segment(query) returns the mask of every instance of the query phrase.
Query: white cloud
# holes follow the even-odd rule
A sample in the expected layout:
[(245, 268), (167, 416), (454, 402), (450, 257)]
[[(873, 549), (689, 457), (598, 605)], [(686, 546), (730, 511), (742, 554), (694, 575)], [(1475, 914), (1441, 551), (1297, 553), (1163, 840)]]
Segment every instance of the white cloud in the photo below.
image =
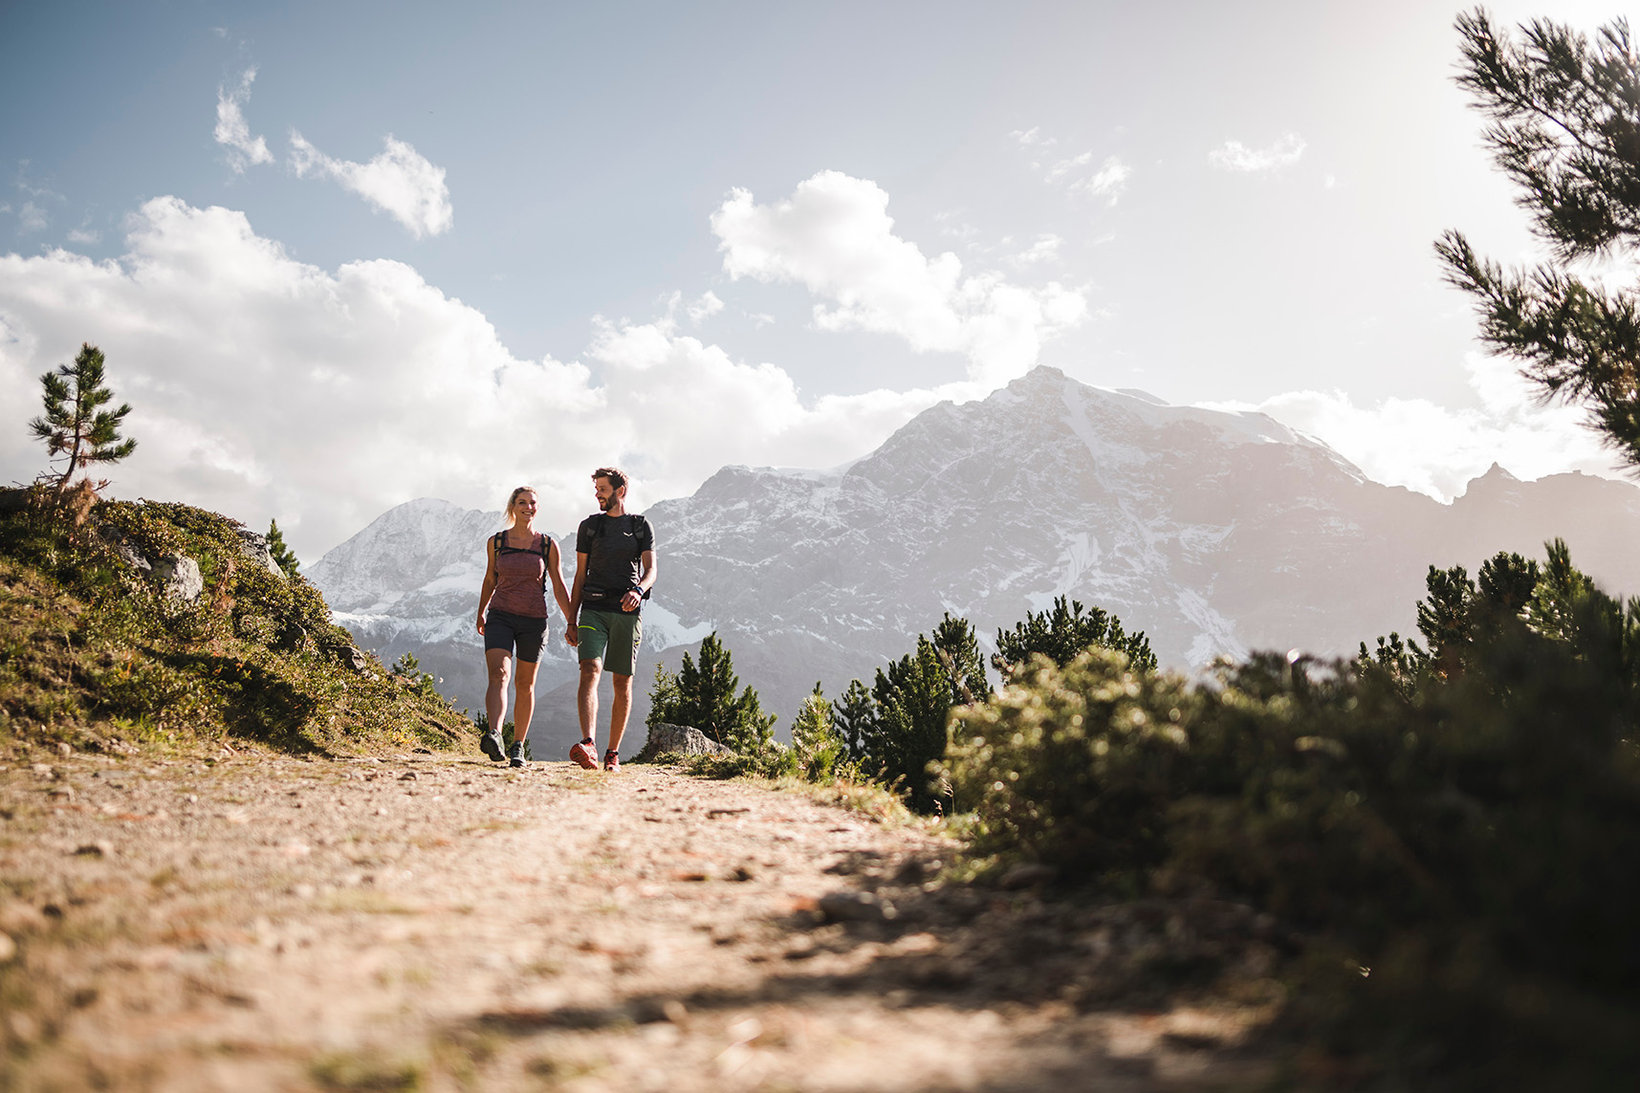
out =
[(42, 231), (49, 226), (50, 220), (49, 214), (33, 200), (25, 202), (18, 211), (19, 223), (18, 230), (22, 233), (33, 233)]
[[(941, 398), (970, 398), (984, 392), (973, 385), (802, 401), (790, 377), (773, 365), (739, 363), (720, 348), (683, 334), (669, 315), (646, 323), (600, 323), (585, 363), (514, 358), (483, 314), (428, 285), (412, 267), (389, 260), (356, 261), (330, 271), (293, 260), (278, 244), (257, 235), (242, 212), (154, 198), (131, 218), (123, 257), (100, 262), (60, 249), (38, 256), (0, 255), (0, 480), (29, 480), (46, 462), (23, 423), (38, 410), (38, 376), (90, 341), (104, 349), (115, 396), (134, 405), (126, 431), (140, 442), (135, 456), (109, 469), (115, 496), (182, 500), (225, 512), (260, 530), (275, 516), (296, 550), (311, 560), (398, 501), (435, 495), (477, 508), (497, 508), (516, 481), (532, 481), (542, 490), (544, 525), (564, 532), (589, 510), (589, 469), (609, 461), (634, 472), (636, 504), (690, 491), (726, 462), (830, 466), (868, 452), (909, 417)], [(704, 296), (684, 310), (713, 307)]]
[(1518, 478), (1529, 480), (1571, 470), (1612, 476), (1615, 464), (1613, 456), (1585, 424), (1585, 412), (1568, 405), (1543, 406), (1511, 361), (1473, 354), (1465, 361), (1470, 383), (1482, 406), (1457, 410), (1422, 399), (1387, 398), (1371, 406), (1358, 406), (1343, 392), (1298, 391), (1278, 395), (1258, 404), (1214, 404), (1215, 408), (1263, 411), (1292, 427), (1322, 440), (1377, 482), (1403, 486), (1447, 502), (1464, 491), (1467, 484), (1497, 461)]
[(1058, 161), (1047, 170), (1044, 181), (1051, 183), (1056, 182), (1073, 171), (1088, 164), (1092, 161), (1093, 155), (1092, 151), (1086, 151), (1075, 156)]
[(1014, 130), (1009, 135), (1023, 146), (1051, 146), (1057, 143), (1056, 138), (1045, 138), (1041, 135), (1039, 127), (1033, 127), (1028, 130)]
[(385, 139), (385, 151), (364, 164), (336, 159), (323, 154), (293, 129), (291, 164), (298, 177), (330, 177), (378, 208), (390, 214), (417, 238), (444, 233), (453, 225), (453, 211), (443, 168), (436, 167), (409, 144), (388, 135)]
[(65, 236), (69, 242), (81, 245), (90, 245), (98, 243), (101, 237), (99, 231), (82, 227), (70, 230)]
[(799, 184), (791, 197), (774, 205), (757, 205), (750, 191), (735, 189), (710, 219), (731, 278), (798, 282), (831, 304), (815, 304), (813, 318), (818, 329), (872, 331), (900, 336), (915, 350), (961, 353), (967, 357), (969, 378), (993, 387), (1018, 376), (1035, 364), (1042, 341), (1085, 320), (1088, 305), (1081, 291), (1054, 283), (1030, 288), (1010, 284), (994, 273), (964, 276), (960, 260), (950, 252), (929, 259), (916, 245), (896, 235), (887, 212), (888, 194), (872, 182), (825, 170)]
[(1217, 168), (1242, 173), (1258, 173), (1272, 171), (1294, 165), (1301, 159), (1307, 144), (1296, 134), (1288, 132), (1274, 143), (1262, 149), (1251, 148), (1235, 140), (1229, 140), (1209, 153), (1209, 162)]
[(725, 306), (723, 301), (709, 290), (695, 300), (685, 305), (685, 312), (692, 323), (698, 325), (707, 319), (721, 312)]
[(1132, 168), (1115, 155), (1106, 158), (1094, 174), (1071, 185), (1071, 193), (1080, 192), (1104, 199), (1109, 206), (1115, 206), (1125, 190), (1132, 173)]
[(1043, 262), (1059, 261), (1059, 252), (1064, 240), (1053, 233), (1045, 233), (1038, 236), (1031, 246), (1011, 259), (1012, 263), (1020, 267), (1032, 265)]
[[(1041, 161), (1033, 159), (1030, 164), (1032, 171), (1041, 172), (1043, 181), (1050, 185), (1064, 184), (1069, 193), (1087, 195), (1104, 200), (1108, 206), (1116, 206), (1132, 175), (1132, 167), (1116, 155), (1107, 156), (1093, 173), (1087, 174), (1083, 169), (1093, 162), (1094, 153), (1090, 149), (1055, 161), (1045, 167)], [(1057, 139), (1041, 137), (1038, 128), (1027, 131), (1015, 131), (1010, 135), (1024, 148), (1046, 147), (1057, 144)]]
[(274, 158), (262, 136), (252, 136), (243, 113), (243, 107), (248, 98), (257, 71), (254, 66), (243, 72), (239, 85), (231, 91), (219, 85), (218, 91), (217, 116), (214, 137), (217, 142), (230, 148), (228, 162), (235, 173), (243, 173), (248, 165), (272, 163)]

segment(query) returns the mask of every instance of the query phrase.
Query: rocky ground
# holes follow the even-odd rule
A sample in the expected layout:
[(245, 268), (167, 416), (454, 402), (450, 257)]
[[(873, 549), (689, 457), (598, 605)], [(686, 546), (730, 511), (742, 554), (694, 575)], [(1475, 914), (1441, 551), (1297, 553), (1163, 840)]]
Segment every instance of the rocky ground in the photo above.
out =
[[(1273, 1067), (1251, 1038), (1280, 1002), (1267, 972), (1279, 946), (1271, 925), (1232, 905), (1078, 905), (1042, 900), (1020, 874), (1011, 889), (978, 887), (941, 878), (955, 846), (935, 830), (760, 784), (693, 779), (673, 768), (631, 765), (615, 776), (554, 762), (512, 771), (474, 756), (338, 761), (243, 755), (172, 759), (55, 755), (0, 763), (0, 1088), (23, 1090), (561, 1089), (566, 1090), (1152, 1090), (1244, 1088), (1270, 1079)], [(1236, 987), (1191, 988), (1193, 965), (1233, 968)]]

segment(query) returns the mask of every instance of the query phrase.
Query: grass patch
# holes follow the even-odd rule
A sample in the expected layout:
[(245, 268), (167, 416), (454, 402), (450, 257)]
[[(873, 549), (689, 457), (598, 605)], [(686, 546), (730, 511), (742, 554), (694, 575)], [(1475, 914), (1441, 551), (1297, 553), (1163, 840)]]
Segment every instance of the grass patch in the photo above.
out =
[(314, 1061), (309, 1068), (310, 1075), (321, 1088), (348, 1093), (411, 1093), (424, 1087), (426, 1077), (423, 1065), (416, 1061), (387, 1059), (350, 1052), (341, 1052), (327, 1055)]

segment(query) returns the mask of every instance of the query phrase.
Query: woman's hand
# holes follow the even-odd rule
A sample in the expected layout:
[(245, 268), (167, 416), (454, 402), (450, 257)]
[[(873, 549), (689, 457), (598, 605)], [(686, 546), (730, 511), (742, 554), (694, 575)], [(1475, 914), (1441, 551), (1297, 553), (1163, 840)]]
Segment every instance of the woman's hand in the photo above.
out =
[(477, 632), (480, 636), (484, 636), (485, 626), (485, 617), (482, 611), (478, 613), (476, 625)]
[(566, 627), (565, 636), (565, 640), (568, 645), (572, 647), (577, 647), (579, 642), (578, 625), (572, 624)]

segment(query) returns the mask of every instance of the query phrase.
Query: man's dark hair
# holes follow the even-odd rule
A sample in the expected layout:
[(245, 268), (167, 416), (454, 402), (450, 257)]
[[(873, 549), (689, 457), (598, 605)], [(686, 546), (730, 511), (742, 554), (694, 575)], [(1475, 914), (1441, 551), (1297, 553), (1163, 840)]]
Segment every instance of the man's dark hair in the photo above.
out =
[(595, 480), (599, 478), (608, 478), (612, 489), (619, 489), (627, 485), (628, 480), (626, 475), (618, 469), (611, 467), (601, 467), (594, 471), (591, 477)]

